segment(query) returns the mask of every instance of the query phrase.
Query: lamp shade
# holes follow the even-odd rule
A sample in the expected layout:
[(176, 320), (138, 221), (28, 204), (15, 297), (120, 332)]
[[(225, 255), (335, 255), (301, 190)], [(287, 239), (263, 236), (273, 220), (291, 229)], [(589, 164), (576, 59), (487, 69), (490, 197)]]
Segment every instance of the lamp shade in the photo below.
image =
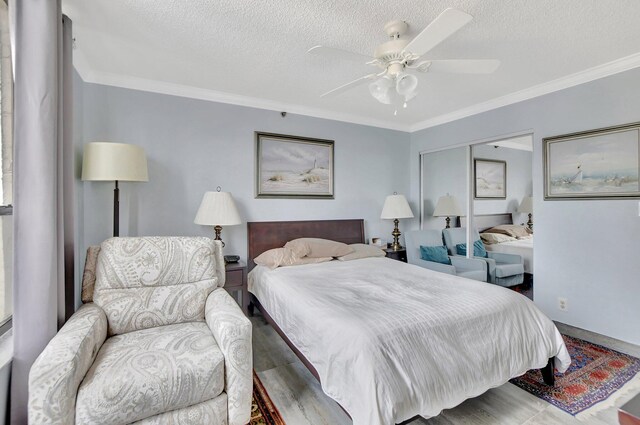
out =
[(194, 221), (195, 224), (205, 225), (222, 226), (236, 225), (241, 224), (241, 219), (231, 193), (227, 192), (206, 192), (204, 196)]
[(532, 197), (524, 197), (518, 209), (518, 212), (523, 213), (529, 213), (529, 214), (533, 213), (533, 202)]
[(147, 162), (144, 150), (138, 146), (120, 143), (102, 142), (93, 142), (87, 144), (84, 149), (82, 175), (82, 180), (95, 181), (148, 181)]
[(414, 216), (408, 203), (404, 195), (395, 194), (387, 196), (385, 201), (381, 215), (381, 219), (392, 219), (409, 218), (413, 218)]
[(438, 200), (434, 211), (433, 216), (437, 217), (441, 217), (462, 216), (462, 211), (458, 203), (456, 198), (453, 196), (447, 195), (445, 196), (441, 196)]

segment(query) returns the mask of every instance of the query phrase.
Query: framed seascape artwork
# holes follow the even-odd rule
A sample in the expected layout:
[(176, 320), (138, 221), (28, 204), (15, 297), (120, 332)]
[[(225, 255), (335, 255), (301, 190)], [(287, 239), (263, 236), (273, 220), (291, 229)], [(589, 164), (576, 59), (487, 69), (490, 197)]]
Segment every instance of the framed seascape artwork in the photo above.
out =
[(627, 125), (607, 128), (547, 138), (543, 139), (544, 159), (544, 200), (632, 198), (640, 198), (640, 122)]
[(256, 132), (256, 198), (315, 198), (334, 199), (334, 141), (276, 134)]
[(474, 159), (474, 199), (506, 199), (506, 161), (483, 159)]

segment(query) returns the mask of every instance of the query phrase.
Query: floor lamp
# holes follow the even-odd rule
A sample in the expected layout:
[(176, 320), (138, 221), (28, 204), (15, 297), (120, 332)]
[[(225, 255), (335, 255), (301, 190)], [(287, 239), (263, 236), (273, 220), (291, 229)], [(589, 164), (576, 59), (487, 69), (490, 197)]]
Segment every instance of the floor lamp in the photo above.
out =
[(128, 144), (105, 142), (94, 142), (86, 144), (84, 151), (82, 175), (82, 181), (115, 181), (114, 200), (113, 237), (119, 236), (119, 192), (118, 181), (148, 182), (147, 162), (144, 150), (140, 147)]

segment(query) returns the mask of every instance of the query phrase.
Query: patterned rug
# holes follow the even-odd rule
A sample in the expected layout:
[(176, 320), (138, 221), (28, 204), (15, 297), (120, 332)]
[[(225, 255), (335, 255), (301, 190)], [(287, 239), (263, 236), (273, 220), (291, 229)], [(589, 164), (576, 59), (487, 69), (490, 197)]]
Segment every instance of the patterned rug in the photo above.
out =
[[(570, 367), (564, 374), (555, 373), (555, 387), (545, 385), (539, 370), (528, 371), (525, 375), (511, 380), (513, 384), (567, 412), (575, 416), (608, 399), (611, 403), (615, 397), (632, 388), (625, 387), (625, 391), (619, 391), (623, 386), (634, 378), (640, 370), (640, 359), (579, 339), (563, 335), (567, 347), (572, 360)], [(636, 383), (640, 381), (635, 379)]]
[(251, 417), (249, 425), (285, 425), (285, 423), (280, 415), (280, 414), (268, 395), (258, 376), (254, 370), (253, 375), (253, 395)]

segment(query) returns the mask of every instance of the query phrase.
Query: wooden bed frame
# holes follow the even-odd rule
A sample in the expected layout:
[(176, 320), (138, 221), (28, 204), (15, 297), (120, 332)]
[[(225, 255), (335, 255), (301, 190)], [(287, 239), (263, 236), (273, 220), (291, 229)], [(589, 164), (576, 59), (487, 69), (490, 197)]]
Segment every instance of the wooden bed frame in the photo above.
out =
[[(298, 238), (322, 238), (350, 244), (355, 243), (364, 243), (364, 219), (349, 219), (343, 220), (293, 221), (265, 222), (247, 222), (248, 246), (248, 253), (247, 257), (248, 271), (252, 270), (255, 266), (253, 259), (267, 250), (284, 246), (288, 241)], [(250, 293), (249, 314), (253, 315), (254, 307), (258, 309), (266, 320), (276, 331), (314, 376), (320, 382), (319, 374), (313, 366), (289, 339), (253, 294)]]
[[(255, 266), (253, 259), (267, 250), (284, 246), (286, 242), (297, 238), (308, 237), (328, 239), (349, 244), (365, 242), (364, 233), (364, 219), (349, 219), (347, 220), (292, 221), (266, 222), (247, 222), (248, 242), (248, 254), (247, 258), (248, 270), (251, 271)], [(258, 309), (266, 320), (276, 331), (320, 383), (319, 374), (314, 367), (290, 340), (254, 295), (250, 294), (249, 314), (253, 316), (254, 308)], [(550, 358), (547, 366), (541, 369), (544, 381), (549, 385), (554, 386), (553, 366), (554, 358)]]

